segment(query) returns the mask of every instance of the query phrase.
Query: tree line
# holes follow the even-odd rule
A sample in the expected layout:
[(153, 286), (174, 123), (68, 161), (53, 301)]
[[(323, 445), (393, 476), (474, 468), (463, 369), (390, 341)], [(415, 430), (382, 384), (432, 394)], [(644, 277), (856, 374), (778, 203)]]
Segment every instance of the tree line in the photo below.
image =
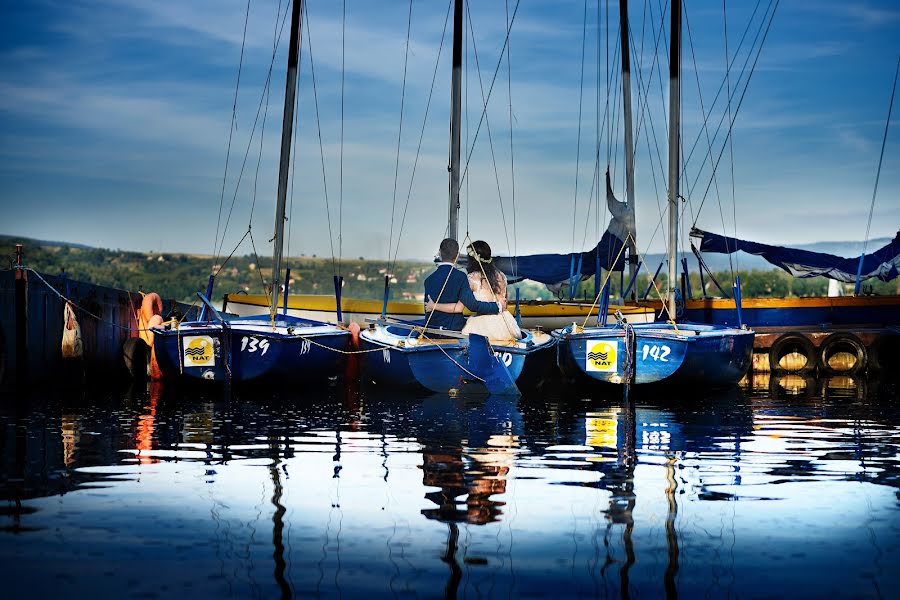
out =
[[(217, 273), (214, 297), (220, 298), (225, 293), (262, 293), (271, 283), (272, 268), (271, 259), (252, 255), (235, 256), (217, 263), (213, 257), (178, 253), (139, 252), (107, 249), (0, 235), (0, 247), (7, 258), (2, 267), (12, 267), (15, 243), (24, 244), (24, 264), (52, 276), (63, 272), (71, 279), (132, 291), (156, 292), (168, 299), (193, 302), (197, 291), (204, 291), (209, 274)], [(330, 258), (301, 257), (287, 259), (286, 264), (291, 270), (291, 292), (301, 294), (334, 294), (334, 275), (343, 275), (343, 295), (380, 300), (383, 296), (385, 277), (389, 278), (392, 300), (415, 300), (421, 298), (424, 279), (433, 269), (432, 262), (400, 261), (393, 265), (384, 260), (343, 259), (339, 265)], [(828, 280), (821, 277), (802, 279), (793, 277), (780, 269), (741, 271), (743, 297), (804, 297), (827, 296)], [(544, 286), (530, 281), (510, 287), (510, 297), (514, 298), (514, 287), (518, 287), (522, 300), (557, 298)], [(891, 282), (863, 281), (863, 292), (882, 295), (900, 294), (900, 277)], [(577, 287), (574, 298), (593, 300), (595, 287), (594, 279), (582, 281)], [(620, 298), (627, 279), (614, 272), (609, 278), (612, 298)], [(700, 273), (692, 272), (689, 276), (691, 297), (702, 297)], [(638, 296), (643, 297), (650, 284), (650, 274), (639, 274), (635, 288)], [(714, 273), (715, 278), (730, 296), (732, 278), (729, 272)], [(723, 296), (706, 275), (706, 296)], [(655, 281), (660, 290), (665, 290), (666, 276), (661, 274)], [(845, 293), (852, 294), (854, 284), (843, 284)], [(657, 293), (652, 287), (648, 297), (655, 298)], [(569, 298), (568, 291), (563, 291), (559, 297)]]

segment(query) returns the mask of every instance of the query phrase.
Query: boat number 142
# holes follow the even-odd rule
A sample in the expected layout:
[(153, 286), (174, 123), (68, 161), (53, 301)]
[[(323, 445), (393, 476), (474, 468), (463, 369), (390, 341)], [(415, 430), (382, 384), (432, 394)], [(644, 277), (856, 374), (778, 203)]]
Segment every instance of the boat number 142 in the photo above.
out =
[(671, 350), (667, 345), (649, 344), (644, 344), (642, 351), (642, 360), (646, 361), (650, 357), (655, 361), (664, 362), (668, 362), (666, 357), (670, 354)]

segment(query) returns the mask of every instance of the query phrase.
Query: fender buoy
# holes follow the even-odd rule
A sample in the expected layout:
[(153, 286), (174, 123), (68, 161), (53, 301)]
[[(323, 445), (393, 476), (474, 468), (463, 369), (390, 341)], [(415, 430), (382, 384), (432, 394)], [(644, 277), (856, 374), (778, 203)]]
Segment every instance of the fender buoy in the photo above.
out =
[(150, 355), (151, 349), (141, 337), (134, 337), (126, 340), (123, 345), (123, 357), (127, 371), (133, 379), (140, 381), (146, 380), (149, 374), (150, 364)]
[(869, 356), (868, 356), (870, 368), (895, 376), (900, 375), (900, 334), (892, 333), (885, 333), (876, 338), (876, 339), (868, 350)]
[[(789, 332), (777, 338), (770, 348), (769, 353), (770, 368), (773, 373), (807, 373), (815, 370), (817, 363), (817, 356), (813, 344), (805, 335), (795, 332)], [(801, 358), (805, 358), (805, 363), (801, 360), (797, 361), (789, 359), (783, 362), (784, 358), (796, 352)]]
[[(851, 375), (866, 368), (867, 360), (867, 352), (865, 347), (856, 335), (846, 332), (838, 332), (830, 335), (821, 344), (819, 350), (820, 363), (823, 373), (830, 375)], [(836, 360), (837, 355), (843, 353), (850, 355), (852, 361), (849, 365), (846, 361)]]
[(785, 400), (809, 399), (812, 395), (815, 387), (815, 381), (812, 377), (808, 376), (793, 374), (772, 376), (769, 381), (769, 390), (771, 399), (780, 401)]

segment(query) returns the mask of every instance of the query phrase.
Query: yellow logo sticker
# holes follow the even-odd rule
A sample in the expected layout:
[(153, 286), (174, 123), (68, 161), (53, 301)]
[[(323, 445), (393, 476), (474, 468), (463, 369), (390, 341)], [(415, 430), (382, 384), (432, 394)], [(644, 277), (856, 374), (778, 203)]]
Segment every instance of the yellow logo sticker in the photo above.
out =
[(183, 361), (185, 366), (215, 366), (213, 339), (207, 336), (184, 337), (184, 344)]
[(617, 342), (595, 341), (587, 341), (586, 370), (596, 372), (617, 372)]

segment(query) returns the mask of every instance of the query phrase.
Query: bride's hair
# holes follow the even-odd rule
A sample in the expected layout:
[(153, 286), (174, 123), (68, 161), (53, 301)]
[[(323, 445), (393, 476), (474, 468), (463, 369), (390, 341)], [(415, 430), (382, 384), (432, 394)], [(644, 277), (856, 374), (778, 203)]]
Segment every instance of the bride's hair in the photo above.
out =
[(486, 278), (494, 294), (500, 294), (500, 281), (502, 274), (494, 265), (490, 247), (485, 241), (479, 240), (471, 243), (467, 248), (468, 259), (467, 264), (467, 271), (471, 273), (475, 272), (480, 273)]

